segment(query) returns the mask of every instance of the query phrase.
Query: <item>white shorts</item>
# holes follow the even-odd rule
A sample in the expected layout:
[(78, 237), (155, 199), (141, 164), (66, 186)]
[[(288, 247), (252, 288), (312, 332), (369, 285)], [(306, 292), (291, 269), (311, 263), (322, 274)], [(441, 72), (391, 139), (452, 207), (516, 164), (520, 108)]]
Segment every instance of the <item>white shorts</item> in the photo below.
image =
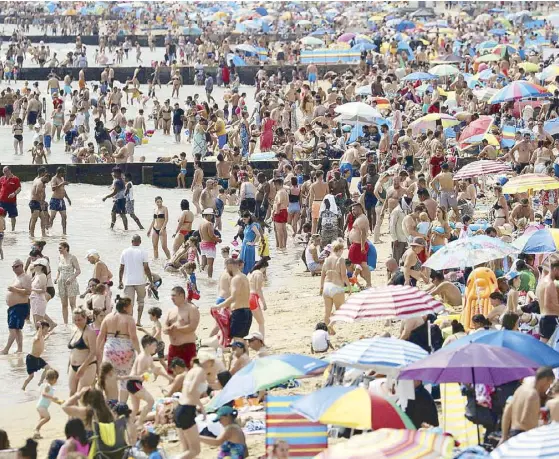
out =
[(201, 255), (207, 257), (205, 258), (210, 258), (215, 259), (216, 257), (216, 245), (214, 242), (202, 241), (200, 244)]

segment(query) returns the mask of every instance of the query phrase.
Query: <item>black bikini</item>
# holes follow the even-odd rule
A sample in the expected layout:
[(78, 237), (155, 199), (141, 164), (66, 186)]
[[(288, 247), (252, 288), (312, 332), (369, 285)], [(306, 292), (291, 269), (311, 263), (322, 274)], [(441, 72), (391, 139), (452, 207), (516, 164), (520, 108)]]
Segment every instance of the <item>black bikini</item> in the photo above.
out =
[[(71, 343), (73, 338), (75, 334), (74, 335), (68, 344), (68, 349), (73, 350), (75, 349), (80, 350), (88, 350), (89, 348), (83, 337), (84, 332), (82, 332), (82, 334), (78, 340), (73, 344)], [(82, 365), (82, 364), (78, 365), (70, 365), (74, 371), (75, 372), (77, 372)], [(94, 361), (89, 364), (90, 365), (95, 364), (98, 362)]]
[[(154, 214), (153, 217), (155, 219), (163, 219), (165, 218), (165, 214)], [(161, 229), (152, 228), (158, 234), (160, 234)]]

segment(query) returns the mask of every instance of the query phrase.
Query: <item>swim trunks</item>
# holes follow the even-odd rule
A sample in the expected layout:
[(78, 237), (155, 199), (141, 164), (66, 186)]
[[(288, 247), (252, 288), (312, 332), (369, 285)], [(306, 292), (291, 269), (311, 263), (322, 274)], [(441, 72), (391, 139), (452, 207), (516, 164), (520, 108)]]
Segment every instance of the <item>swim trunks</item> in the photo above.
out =
[(364, 253), (361, 249), (361, 243), (352, 243), (349, 249), (348, 257), (352, 264), (360, 265), (367, 262), (367, 255), (369, 247), (367, 243), (367, 245), (365, 245), (365, 249)]

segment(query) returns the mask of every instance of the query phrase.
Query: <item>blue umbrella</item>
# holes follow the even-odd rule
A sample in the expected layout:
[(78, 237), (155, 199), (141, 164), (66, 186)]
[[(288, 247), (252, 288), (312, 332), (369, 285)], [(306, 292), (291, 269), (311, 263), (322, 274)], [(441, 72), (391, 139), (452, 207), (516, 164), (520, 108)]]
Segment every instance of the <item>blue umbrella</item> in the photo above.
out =
[(506, 34), (508, 32), (504, 29), (500, 28), (489, 29), (489, 33), (498, 36), (502, 36)]
[(403, 81), (408, 81), (427, 80), (435, 80), (439, 78), (435, 75), (425, 72), (414, 72), (402, 78)]
[(541, 229), (528, 234), (523, 235), (514, 241), (512, 245), (520, 251), (520, 252), (529, 254), (544, 253), (552, 253), (556, 251), (556, 245), (552, 233), (547, 229)]
[(254, 8), (254, 12), (255, 11), (262, 16), (267, 16), (268, 14), (268, 12), (266, 8), (262, 7), (256, 7), (258, 8)]
[(410, 21), (402, 21), (396, 25), (396, 30), (400, 32), (408, 29), (412, 29), (416, 27), (415, 23), (414, 23)]
[(463, 337), (455, 341), (444, 347), (444, 349), (453, 349), (458, 348), (472, 342), (507, 348), (514, 351), (528, 359), (532, 360), (542, 366), (548, 366), (554, 368), (559, 367), (559, 353), (546, 344), (543, 343), (529, 335), (517, 331), (499, 330), (483, 330)]
[(187, 27), (183, 28), (183, 34), (186, 35), (200, 35), (202, 34), (202, 30), (198, 27), (194, 26), (192, 27)]
[(357, 52), (359, 52), (371, 50), (376, 50), (377, 46), (375, 44), (366, 42), (362, 42), (353, 46), (350, 51)]
[(559, 132), (559, 118), (555, 118), (553, 119), (545, 122), (544, 125), (544, 131), (551, 135), (558, 134)]

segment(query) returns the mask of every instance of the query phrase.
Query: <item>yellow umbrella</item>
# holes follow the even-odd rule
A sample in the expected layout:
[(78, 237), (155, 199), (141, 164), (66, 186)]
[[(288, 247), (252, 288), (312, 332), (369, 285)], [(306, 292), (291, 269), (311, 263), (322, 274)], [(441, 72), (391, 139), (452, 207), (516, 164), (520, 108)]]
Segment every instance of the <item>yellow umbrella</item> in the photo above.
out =
[(559, 189), (559, 181), (553, 177), (541, 174), (526, 174), (511, 178), (504, 186), (503, 191), (504, 194), (512, 194), (531, 191), (550, 190)]
[(456, 119), (457, 119), (460, 121), (465, 121), (471, 117), (472, 115), (473, 114), (467, 111), (460, 111), (462, 112), (458, 112), (454, 115)]
[(547, 86), (546, 89), (548, 92), (553, 93), (557, 90), (559, 89), (559, 87), (553, 84), (551, 84)]
[(519, 64), (519, 67), (523, 69), (527, 72), (538, 72), (539, 70), (539, 65), (534, 63), (528, 62), (523, 62)]
[(374, 15), (369, 18), (369, 21), (374, 22), (378, 22), (383, 21), (384, 17), (383, 15)]
[(228, 17), (228, 14), (226, 12), (222, 11), (217, 11), (213, 16), (214, 19), (217, 20), (222, 19)]
[(328, 46), (329, 49), (333, 49), (344, 50), (351, 49), (351, 47), (349, 43), (343, 42), (335, 42), (337, 43), (333, 43)]
[(292, 19), (292, 15), (291, 12), (284, 12), (280, 17), (280, 19), (284, 20), (288, 20)]

